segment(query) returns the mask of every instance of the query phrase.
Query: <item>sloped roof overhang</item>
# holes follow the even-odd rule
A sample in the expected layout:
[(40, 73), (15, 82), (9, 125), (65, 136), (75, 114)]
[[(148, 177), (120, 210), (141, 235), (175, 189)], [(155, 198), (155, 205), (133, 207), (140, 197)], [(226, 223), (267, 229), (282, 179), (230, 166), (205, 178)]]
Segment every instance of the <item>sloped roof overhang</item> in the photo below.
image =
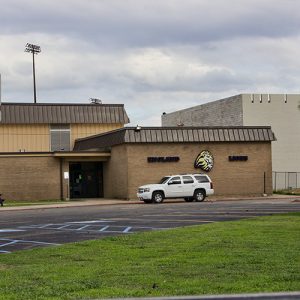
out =
[(225, 127), (143, 127), (139, 128), (131, 127), (126, 127), (112, 131), (84, 138), (78, 139), (75, 141), (74, 150), (77, 151), (102, 149), (109, 148), (113, 146), (128, 143), (134, 144), (135, 143), (188, 143), (202, 143), (233, 142), (237, 143), (252, 142), (271, 142), (276, 140), (274, 133), (272, 131), (270, 126), (240, 126), (230, 127)]

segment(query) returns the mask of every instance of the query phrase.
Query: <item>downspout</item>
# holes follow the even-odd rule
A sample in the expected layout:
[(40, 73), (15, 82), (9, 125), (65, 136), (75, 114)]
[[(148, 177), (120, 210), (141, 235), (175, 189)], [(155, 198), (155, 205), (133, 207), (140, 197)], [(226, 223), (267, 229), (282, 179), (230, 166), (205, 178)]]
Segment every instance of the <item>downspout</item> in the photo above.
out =
[(58, 159), (60, 160), (60, 200), (64, 201), (62, 200), (64, 200), (63, 195), (63, 158)]

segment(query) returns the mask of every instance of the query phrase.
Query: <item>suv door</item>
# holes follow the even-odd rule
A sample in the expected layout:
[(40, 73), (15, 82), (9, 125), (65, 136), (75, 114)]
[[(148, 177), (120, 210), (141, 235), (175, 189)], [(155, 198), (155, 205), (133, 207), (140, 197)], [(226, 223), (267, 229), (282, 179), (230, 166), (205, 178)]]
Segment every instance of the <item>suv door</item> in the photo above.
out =
[(205, 175), (194, 175), (194, 176), (198, 183), (201, 183), (201, 186), (207, 190), (211, 189), (211, 182), (207, 176)]
[(171, 177), (167, 183), (165, 189), (165, 196), (168, 198), (175, 198), (182, 197), (183, 193), (182, 188), (183, 190), (183, 185), (180, 176), (173, 176), (175, 177)]
[(182, 187), (183, 192), (183, 196), (185, 197), (189, 197), (193, 196), (196, 184), (195, 183), (193, 177), (188, 175), (184, 175), (183, 177), (182, 175), (183, 183), (183, 189)]

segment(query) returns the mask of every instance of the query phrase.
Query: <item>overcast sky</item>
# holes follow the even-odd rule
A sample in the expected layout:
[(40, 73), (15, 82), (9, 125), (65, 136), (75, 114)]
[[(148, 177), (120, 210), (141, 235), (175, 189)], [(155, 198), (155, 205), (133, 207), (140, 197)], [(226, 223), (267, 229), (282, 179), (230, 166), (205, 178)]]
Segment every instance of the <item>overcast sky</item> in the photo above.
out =
[(79, 0), (0, 0), (0, 72), (2, 76), (2, 102), (33, 102), (32, 63), (32, 56), (24, 51), (26, 43), (41, 45), (42, 52), (36, 58), (37, 96), (39, 102), (89, 103), (89, 98), (99, 98), (105, 103), (124, 103), (132, 125), (160, 126), (161, 113), (181, 109), (241, 93), (299, 93), (300, 77), (300, 0)]

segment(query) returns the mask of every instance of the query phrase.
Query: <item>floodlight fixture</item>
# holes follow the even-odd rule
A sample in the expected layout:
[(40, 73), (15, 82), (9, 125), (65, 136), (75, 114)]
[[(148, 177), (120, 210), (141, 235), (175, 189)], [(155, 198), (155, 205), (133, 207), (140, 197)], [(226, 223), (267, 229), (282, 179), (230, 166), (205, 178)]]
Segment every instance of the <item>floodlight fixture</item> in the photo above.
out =
[(33, 75), (34, 93), (34, 103), (36, 103), (36, 88), (35, 71), (35, 57), (34, 59), (35, 54), (37, 54), (41, 52), (41, 50), (40, 46), (28, 43), (27, 43), (25, 47), (25, 52), (32, 53), (33, 61)]
[(40, 46), (28, 43), (26, 45), (25, 52), (29, 52), (32, 53), (37, 54), (41, 52), (41, 50)]

